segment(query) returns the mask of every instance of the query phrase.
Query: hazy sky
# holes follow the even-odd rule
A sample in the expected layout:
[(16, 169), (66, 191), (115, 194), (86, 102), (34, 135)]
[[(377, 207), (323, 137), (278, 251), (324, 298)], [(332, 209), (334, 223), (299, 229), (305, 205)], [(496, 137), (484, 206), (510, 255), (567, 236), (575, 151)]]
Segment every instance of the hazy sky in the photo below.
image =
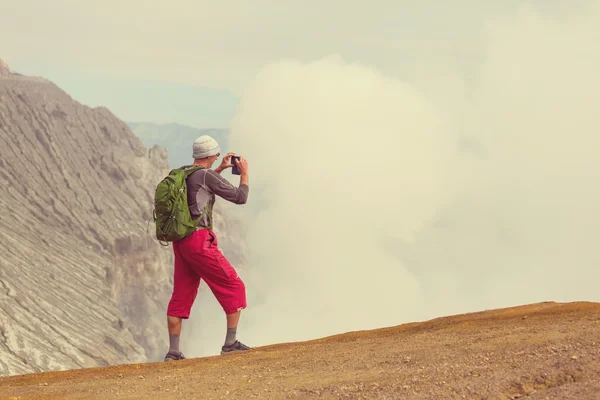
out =
[[(249, 218), (250, 270), (241, 273), (248, 283), (250, 306), (243, 317), (243, 339), (255, 345), (307, 339), (351, 330), (375, 328), (450, 314), (545, 301), (598, 301), (600, 216), (599, 100), (600, 96), (600, 1), (572, 2), (567, 10), (547, 1), (544, 6), (508, 3), (497, 9), (474, 3), (452, 8), (400, 9), (396, 14), (373, 6), (343, 18), (323, 10), (317, 27), (282, 24), (280, 37), (269, 42), (274, 55), (283, 36), (298, 38), (297, 52), (274, 57), (239, 90), (240, 103), (231, 125), (231, 147), (250, 159), (252, 193), (244, 210), (255, 210)], [(195, 342), (189, 354), (213, 354), (220, 340), (220, 309), (205, 290), (186, 335), (205, 338)], [(307, 11), (298, 10), (293, 19), (306, 20)], [(311, 39), (326, 31), (326, 40)], [(401, 22), (387, 22), (396, 15)]]
[[(240, 213), (248, 218), (251, 269), (240, 273), (246, 281), (250, 307), (243, 315), (238, 337), (252, 345), (307, 339), (350, 330), (374, 328), (451, 314), (542, 301), (599, 300), (600, 172), (598, 107), (600, 100), (600, 1), (410, 1), (363, 2), (353, 7), (342, 1), (171, 2), (145, 1), (65, 1), (0, 1), (0, 50), (12, 68), (37, 74), (53, 70), (65, 87), (88, 87), (79, 95), (93, 104), (98, 83), (154, 81), (156, 85), (184, 84), (207, 88), (223, 96), (220, 121), (231, 127), (230, 146), (250, 159), (251, 195)], [(185, 329), (187, 356), (214, 354), (222, 343), (223, 315), (210, 293), (204, 289)], [(165, 119), (170, 111), (146, 93), (120, 102), (118, 115), (129, 120), (127, 103), (136, 99), (136, 118)], [(208, 112), (192, 104), (189, 112), (178, 119)], [(89, 83), (83, 86), (69, 77), (69, 70)], [(143, 116), (145, 105), (154, 113)]]
[[(48, 77), (81, 101), (89, 105), (106, 105), (123, 119), (136, 121), (177, 122), (202, 128), (226, 126), (234, 115), (238, 96), (265, 64), (283, 59), (310, 62), (332, 54), (339, 54), (344, 60), (372, 66), (389, 76), (402, 78), (427, 58), (430, 68), (453, 61), (460, 69), (481, 55), (481, 34), (491, 19), (515, 14), (520, 2), (515, 0), (489, 1), (466, 0), (449, 2), (396, 0), (367, 2), (327, 1), (252, 1), (214, 2), (179, 0), (168, 2), (153, 0), (52, 0), (0, 0), (0, 55), (14, 69), (23, 73)], [(579, 7), (580, 1), (550, 1), (530, 0), (532, 4), (544, 4), (543, 13), (557, 15)], [(195, 86), (190, 88), (175, 83)]]

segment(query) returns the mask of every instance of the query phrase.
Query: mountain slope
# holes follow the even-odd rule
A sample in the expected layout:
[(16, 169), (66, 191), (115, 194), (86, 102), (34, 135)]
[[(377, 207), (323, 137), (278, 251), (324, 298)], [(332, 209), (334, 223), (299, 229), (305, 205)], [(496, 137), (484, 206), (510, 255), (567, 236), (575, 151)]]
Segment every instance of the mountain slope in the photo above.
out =
[[(166, 344), (165, 309), (172, 290), (172, 249), (160, 246), (153, 236), (154, 223), (147, 224), (152, 210), (155, 185), (168, 171), (166, 148), (154, 147), (148, 150), (124, 122), (118, 119), (106, 108), (90, 108), (80, 104), (51, 82), (41, 78), (22, 76), (12, 73), (6, 65), (0, 72), (0, 186), (5, 189), (0, 192), (0, 363), (0, 375), (6, 375), (162, 359)], [(219, 234), (225, 248), (244, 242), (223, 232)], [(226, 229), (229, 223), (217, 210), (215, 218), (217, 230)], [(234, 262), (241, 265), (240, 256)]]
[(220, 399), (288, 399), (478, 399), (550, 399), (573, 400), (599, 399), (600, 388), (600, 303), (574, 303), (558, 304), (549, 302), (524, 306), (448, 317), (371, 331), (355, 332), (302, 343), (281, 344), (255, 349), (249, 352), (166, 363), (154, 363), (0, 378), (0, 396), (39, 396), (68, 399), (124, 398), (131, 399), (157, 398), (166, 399), (193, 398)]
[[(6, 189), (0, 195), (0, 206), (3, 211), (0, 227), (0, 324), (2, 336), (0, 343), (0, 374), (8, 374), (145, 360), (157, 338), (151, 335), (147, 340), (142, 340), (142, 333), (149, 325), (135, 326), (117, 302), (121, 291), (141, 296), (136, 304), (139, 314), (147, 316), (150, 309), (160, 307), (156, 301), (143, 293), (144, 283), (136, 283), (135, 275), (142, 273), (155, 277), (155, 286), (166, 286), (168, 282), (168, 255), (159, 248), (145, 232), (144, 220), (150, 216), (152, 186), (166, 170), (164, 149), (155, 148), (148, 152), (140, 140), (131, 134), (127, 126), (104, 108), (92, 109), (82, 106), (53, 84), (44, 79), (0, 74), (0, 185)], [(118, 261), (133, 254), (147, 253), (144, 266)], [(160, 290), (152, 294), (164, 298)], [(127, 285), (127, 290), (120, 290), (119, 285)]]

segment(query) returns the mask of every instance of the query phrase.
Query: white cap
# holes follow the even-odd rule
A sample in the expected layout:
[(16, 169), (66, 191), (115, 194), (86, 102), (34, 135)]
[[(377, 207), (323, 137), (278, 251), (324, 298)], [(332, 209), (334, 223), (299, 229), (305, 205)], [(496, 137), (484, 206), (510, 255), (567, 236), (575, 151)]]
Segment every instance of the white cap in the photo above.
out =
[(220, 148), (217, 142), (211, 137), (207, 135), (199, 136), (194, 142), (193, 147), (193, 159), (199, 159), (211, 156), (220, 153)]

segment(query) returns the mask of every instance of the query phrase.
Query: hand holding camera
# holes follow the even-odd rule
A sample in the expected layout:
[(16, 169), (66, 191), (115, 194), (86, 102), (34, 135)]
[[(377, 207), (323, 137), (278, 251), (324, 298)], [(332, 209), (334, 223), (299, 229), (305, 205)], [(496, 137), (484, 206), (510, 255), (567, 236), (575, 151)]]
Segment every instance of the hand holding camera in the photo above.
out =
[(246, 159), (240, 156), (231, 155), (231, 164), (233, 165), (232, 174), (239, 175), (247, 175), (248, 173), (248, 164)]

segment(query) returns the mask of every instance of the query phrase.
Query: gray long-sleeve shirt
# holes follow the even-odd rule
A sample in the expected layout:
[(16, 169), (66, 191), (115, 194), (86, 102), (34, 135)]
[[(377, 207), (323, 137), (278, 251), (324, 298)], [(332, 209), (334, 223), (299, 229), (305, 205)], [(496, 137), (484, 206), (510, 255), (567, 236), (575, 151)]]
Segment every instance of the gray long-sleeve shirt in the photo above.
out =
[[(247, 200), (249, 189), (248, 185), (241, 183), (238, 188), (232, 184), (213, 170), (209, 169), (199, 169), (187, 177), (187, 199), (192, 219), (198, 218), (201, 214), (205, 206), (210, 203), (212, 208), (215, 202), (215, 195), (236, 204), (244, 204)], [(199, 226), (206, 227), (210, 227), (210, 222), (208, 213), (206, 213), (199, 222)]]

